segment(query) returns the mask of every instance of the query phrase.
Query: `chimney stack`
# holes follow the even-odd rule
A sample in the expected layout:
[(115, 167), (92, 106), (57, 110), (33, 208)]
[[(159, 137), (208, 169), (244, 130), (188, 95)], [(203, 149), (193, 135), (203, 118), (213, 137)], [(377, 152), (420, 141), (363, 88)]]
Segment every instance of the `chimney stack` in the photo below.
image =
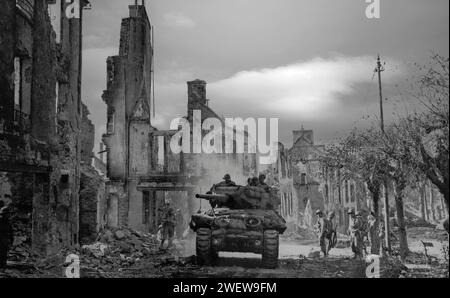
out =
[(206, 81), (200, 80), (198, 79), (193, 81), (187, 82), (188, 86), (188, 104), (199, 103), (205, 105), (207, 105), (206, 91), (206, 85), (207, 85)]

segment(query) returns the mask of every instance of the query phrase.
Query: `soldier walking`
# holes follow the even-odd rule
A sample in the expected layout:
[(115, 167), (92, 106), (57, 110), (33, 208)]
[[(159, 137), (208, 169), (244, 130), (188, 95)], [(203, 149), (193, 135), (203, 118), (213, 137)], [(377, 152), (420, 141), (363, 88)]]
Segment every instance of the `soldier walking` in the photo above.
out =
[(166, 240), (168, 241), (168, 245), (166, 249), (168, 249), (172, 246), (174, 235), (174, 231), (176, 223), (176, 221), (175, 216), (176, 216), (175, 212), (170, 203), (171, 202), (167, 200), (162, 210), (161, 236), (161, 241), (159, 249), (164, 251), (164, 244)]
[(7, 256), (9, 247), (13, 242), (13, 233), (12, 228), (9, 217), (7, 213), (7, 207), (5, 207), (4, 202), (0, 200), (0, 269), (5, 269), (7, 265)]
[(359, 220), (361, 225), (360, 230), (362, 246), (364, 252), (367, 256), (366, 238), (367, 240), (369, 236), (369, 230), (368, 232), (369, 226), (368, 221), (364, 211), (357, 211), (355, 214), (358, 219)]
[(333, 211), (329, 213), (327, 218), (328, 230), (327, 241), (328, 239), (327, 254), (329, 254), (330, 249), (334, 248), (337, 243), (337, 233), (333, 222), (335, 217), (335, 213)]
[(350, 209), (348, 212), (349, 216), (350, 214), (348, 233), (351, 238), (351, 245), (352, 251), (354, 254), (354, 258), (357, 258), (362, 256), (363, 245), (362, 244), (362, 237), (361, 232), (362, 224), (360, 220), (356, 215), (354, 210)]
[(321, 210), (317, 210), (316, 213), (318, 220), (316, 226), (316, 230), (319, 240), (319, 242), (321, 250), (325, 258), (328, 254), (328, 251), (326, 241), (328, 237), (329, 231), (328, 232), (329, 225), (327, 220), (324, 216), (323, 212)]

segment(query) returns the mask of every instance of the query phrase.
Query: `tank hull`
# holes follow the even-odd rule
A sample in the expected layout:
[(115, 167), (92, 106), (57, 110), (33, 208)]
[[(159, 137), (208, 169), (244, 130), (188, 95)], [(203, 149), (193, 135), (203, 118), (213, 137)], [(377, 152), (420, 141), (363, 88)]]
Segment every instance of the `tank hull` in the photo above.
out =
[(197, 262), (201, 265), (214, 265), (219, 259), (219, 252), (237, 252), (261, 254), (263, 268), (276, 268), (278, 264), (279, 242), (279, 235), (284, 233), (287, 227), (285, 221), (277, 212), (279, 197), (277, 193), (257, 187), (237, 187), (213, 187), (213, 191), (205, 195), (197, 195), (196, 197), (210, 201), (212, 209), (192, 216), (190, 226), (197, 234), (196, 239)]
[(256, 209), (246, 210), (214, 209), (201, 214), (196, 214), (192, 216), (190, 225), (191, 229), (195, 231), (200, 228), (207, 228), (213, 230), (221, 229), (226, 231), (229, 230), (256, 231), (261, 232), (265, 230), (275, 230), (282, 234), (284, 233), (287, 227), (285, 221), (276, 211), (270, 210), (254, 210)]
[[(208, 240), (202, 240), (209, 243), (209, 254), (217, 256), (218, 252), (236, 252), (262, 254), (264, 259), (264, 255), (267, 250), (267, 241), (266, 237), (268, 232), (274, 234), (272, 243), (277, 243), (271, 249), (278, 259), (278, 235), (283, 234), (286, 229), (286, 225), (284, 220), (277, 212), (270, 210), (240, 210), (216, 209), (200, 214), (193, 215), (190, 226), (195, 232), (201, 231), (201, 234), (208, 234)], [(264, 267), (272, 268), (272, 264)], [(271, 264), (276, 263), (272, 259)], [(206, 260), (205, 264), (210, 264)]]

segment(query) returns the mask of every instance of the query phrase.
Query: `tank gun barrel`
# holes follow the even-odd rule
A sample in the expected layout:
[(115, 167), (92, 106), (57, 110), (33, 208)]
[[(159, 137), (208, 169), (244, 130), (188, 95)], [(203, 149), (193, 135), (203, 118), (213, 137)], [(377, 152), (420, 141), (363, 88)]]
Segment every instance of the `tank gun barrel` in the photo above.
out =
[(196, 194), (196, 196), (195, 197), (199, 199), (212, 200), (219, 200), (223, 201), (224, 200), (228, 200), (229, 196), (228, 195), (214, 194)]

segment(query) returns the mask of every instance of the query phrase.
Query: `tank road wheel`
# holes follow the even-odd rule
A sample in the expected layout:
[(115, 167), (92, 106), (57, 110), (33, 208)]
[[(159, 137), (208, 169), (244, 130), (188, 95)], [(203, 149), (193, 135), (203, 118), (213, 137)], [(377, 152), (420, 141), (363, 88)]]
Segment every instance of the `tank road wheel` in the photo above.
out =
[(264, 268), (274, 269), (278, 267), (279, 245), (279, 235), (278, 231), (274, 230), (265, 230), (264, 233), (263, 245), (262, 262)]
[(205, 265), (207, 266), (211, 264), (211, 230), (209, 229), (204, 228), (200, 228), (197, 232), (196, 239), (196, 247), (197, 263), (202, 266)]

